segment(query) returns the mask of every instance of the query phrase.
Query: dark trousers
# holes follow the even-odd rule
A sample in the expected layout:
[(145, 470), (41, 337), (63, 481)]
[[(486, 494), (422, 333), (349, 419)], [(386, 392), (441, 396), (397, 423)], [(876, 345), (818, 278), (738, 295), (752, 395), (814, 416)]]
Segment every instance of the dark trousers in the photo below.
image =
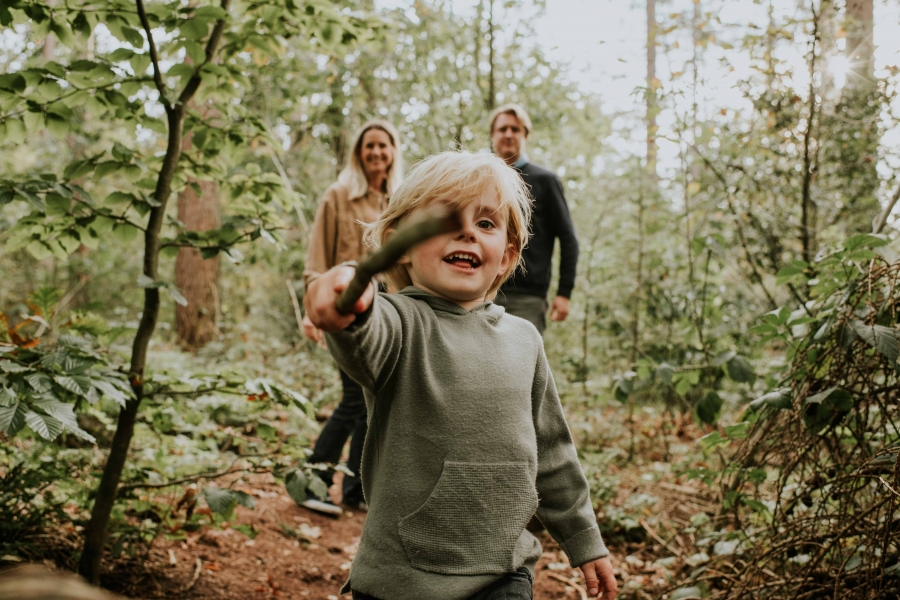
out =
[(546, 299), (542, 297), (512, 292), (507, 292), (499, 291), (496, 297), (495, 303), (505, 308), (507, 312), (531, 322), (537, 329), (540, 334), (543, 335), (546, 327), (546, 315), (548, 308), (548, 304)]
[[(527, 568), (523, 567), (516, 571), (507, 574), (469, 598), (469, 600), (533, 600), (533, 578)], [(353, 590), (352, 595), (353, 600), (380, 600), (372, 596)]]
[[(363, 448), (367, 427), (367, 414), (362, 387), (341, 370), (340, 375), (343, 389), (342, 398), (320, 433), (308, 462), (313, 463), (339, 463), (345, 442), (351, 437), (350, 450), (347, 466), (356, 476), (344, 475), (342, 490), (342, 502), (351, 505), (358, 504), (364, 500), (359, 473)], [(330, 488), (333, 481), (333, 469), (319, 474)]]

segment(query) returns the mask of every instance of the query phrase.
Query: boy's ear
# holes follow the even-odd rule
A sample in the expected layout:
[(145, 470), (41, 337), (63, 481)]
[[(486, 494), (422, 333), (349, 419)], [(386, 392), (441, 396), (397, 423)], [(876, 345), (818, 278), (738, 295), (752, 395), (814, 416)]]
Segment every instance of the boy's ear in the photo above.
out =
[[(406, 265), (410, 264), (410, 260), (408, 254), (409, 253), (405, 253), (398, 259), (396, 264)], [(389, 239), (396, 232), (396, 228), (390, 228), (386, 230), (386, 240)]]
[(504, 274), (507, 270), (514, 259), (515, 253), (515, 248), (513, 244), (509, 243), (500, 264), (500, 274)]

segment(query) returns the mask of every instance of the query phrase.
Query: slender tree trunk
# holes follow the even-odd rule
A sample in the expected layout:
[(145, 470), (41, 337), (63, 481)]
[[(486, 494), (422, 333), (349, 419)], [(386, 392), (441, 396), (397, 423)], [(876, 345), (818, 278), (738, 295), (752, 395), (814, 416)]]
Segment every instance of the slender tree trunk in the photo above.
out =
[(656, 18), (656, 0), (646, 0), (647, 38), (646, 111), (647, 144), (646, 159), (646, 170), (654, 180), (657, 176), (657, 158), (658, 152), (657, 135), (658, 131), (657, 118), (659, 112), (658, 99), (658, 91), (660, 84), (656, 74), (656, 63), (658, 26)]
[[(89, 583), (99, 584), (101, 562), (111, 513), (115, 502), (122, 473), (127, 458), (139, 407), (143, 398), (145, 370), (149, 345), (157, 324), (160, 302), (159, 288), (147, 286), (144, 290), (144, 303), (140, 322), (133, 342), (130, 369), (130, 378), (134, 396), (120, 412), (114, 437), (98, 488), (90, 520), (85, 531), (85, 540), (78, 568), (79, 572)], [(167, 148), (157, 180), (154, 197), (159, 206), (152, 207), (144, 237), (143, 275), (157, 281), (161, 232), (172, 184), (181, 154), (186, 106), (202, 83), (199, 70), (195, 71), (174, 103), (167, 99), (152, 31), (142, 0), (136, 0), (137, 11), (147, 36), (155, 81), (165, 108), (168, 130)], [(225, 30), (225, 21), (217, 21), (206, 44), (206, 61), (211, 62), (215, 56)], [(228, 12), (231, 0), (222, 0), (221, 8)]]
[[(219, 333), (217, 326), (219, 310), (218, 277), (220, 256), (204, 259), (200, 251), (194, 248), (181, 248), (176, 258), (175, 275), (175, 284), (188, 302), (187, 306), (176, 305), (175, 316), (176, 333), (180, 343), (190, 350), (200, 348), (217, 337)], [(221, 222), (217, 183), (208, 181), (194, 182), (200, 189), (200, 193), (190, 184), (178, 196), (178, 219), (190, 231), (206, 231), (220, 228)]]
[(489, 111), (493, 110), (496, 104), (495, 81), (494, 62), (495, 64), (494, 49), (494, 0), (487, 0), (489, 5), (488, 16), (489, 67), (488, 94), (486, 100), (486, 106)]
[(848, 84), (854, 86), (871, 87), (873, 83), (874, 67), (874, 54), (873, 25), (874, 17), (873, 0), (847, 0), (846, 7), (846, 54), (851, 64), (851, 74)]
[(815, 214), (815, 206), (811, 192), (813, 176), (814, 151), (813, 146), (813, 127), (816, 122), (818, 105), (815, 73), (818, 54), (818, 48), (820, 37), (820, 23), (821, 15), (825, 8), (824, 3), (819, 12), (813, 12), (813, 29), (808, 62), (810, 80), (808, 92), (808, 104), (806, 128), (804, 133), (803, 156), (803, 175), (801, 193), (801, 219), (800, 238), (802, 250), (802, 260), (807, 263), (811, 263), (814, 253), (816, 233)]

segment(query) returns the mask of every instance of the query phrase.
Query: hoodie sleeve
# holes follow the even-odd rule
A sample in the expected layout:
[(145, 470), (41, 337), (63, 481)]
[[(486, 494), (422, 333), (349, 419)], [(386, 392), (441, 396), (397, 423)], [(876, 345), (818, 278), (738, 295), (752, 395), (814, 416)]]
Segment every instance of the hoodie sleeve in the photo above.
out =
[(400, 314), (396, 306), (384, 298), (384, 294), (377, 294), (368, 311), (357, 316), (357, 320), (348, 328), (339, 332), (326, 333), (327, 344), (339, 367), (364, 388), (377, 392), (391, 376), (397, 364), (403, 342), (402, 324)]
[(545, 355), (541, 349), (538, 358), (532, 392), (533, 415), (538, 447), (538, 469), (536, 485), (540, 500), (537, 516), (552, 536), (564, 550), (573, 566), (578, 566), (609, 554), (601, 537), (591, 503), (588, 483), (582, 471), (574, 445)]

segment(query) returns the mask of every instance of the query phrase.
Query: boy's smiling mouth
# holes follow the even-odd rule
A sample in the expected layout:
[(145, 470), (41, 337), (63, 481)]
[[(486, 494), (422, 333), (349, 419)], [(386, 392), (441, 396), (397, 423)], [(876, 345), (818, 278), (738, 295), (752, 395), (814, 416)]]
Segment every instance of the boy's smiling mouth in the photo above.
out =
[(448, 263), (458, 268), (469, 270), (474, 270), (481, 266), (481, 260), (476, 254), (462, 251), (458, 251), (449, 254), (443, 258), (444, 262)]

